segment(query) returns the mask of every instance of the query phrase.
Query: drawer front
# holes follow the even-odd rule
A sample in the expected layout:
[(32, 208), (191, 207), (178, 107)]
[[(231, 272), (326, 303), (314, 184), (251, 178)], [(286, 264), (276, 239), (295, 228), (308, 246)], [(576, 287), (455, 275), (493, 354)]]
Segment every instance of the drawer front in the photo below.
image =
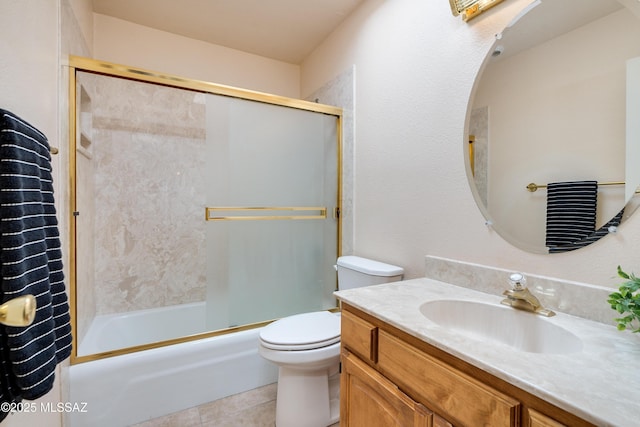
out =
[(528, 409), (528, 416), (529, 414), (528, 422), (524, 424), (527, 427), (566, 427), (563, 423), (558, 422), (551, 418), (532, 409)]
[(430, 408), (456, 425), (474, 427), (480, 425), (496, 427), (515, 427), (519, 425), (520, 413), (520, 405), (518, 401), (472, 378), (466, 374), (396, 338), (384, 331), (380, 331), (378, 339), (378, 370), (421, 403)]
[(342, 346), (347, 348), (361, 358), (376, 363), (377, 359), (378, 328), (370, 323), (357, 317), (348, 311), (343, 311), (341, 315), (341, 338)]

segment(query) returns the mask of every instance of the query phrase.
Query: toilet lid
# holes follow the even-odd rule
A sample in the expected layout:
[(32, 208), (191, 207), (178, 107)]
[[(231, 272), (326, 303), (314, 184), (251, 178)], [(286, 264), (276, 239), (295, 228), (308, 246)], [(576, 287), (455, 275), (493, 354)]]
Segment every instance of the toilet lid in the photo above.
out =
[(260, 339), (265, 347), (278, 350), (306, 350), (324, 347), (336, 343), (340, 341), (340, 317), (327, 311), (321, 311), (290, 316), (276, 321), (263, 328), (260, 333)]

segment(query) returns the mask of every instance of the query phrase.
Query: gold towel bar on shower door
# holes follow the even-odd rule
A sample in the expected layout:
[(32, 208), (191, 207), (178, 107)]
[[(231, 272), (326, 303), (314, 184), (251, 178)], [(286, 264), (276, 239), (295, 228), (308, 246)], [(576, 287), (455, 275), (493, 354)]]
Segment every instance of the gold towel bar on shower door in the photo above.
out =
[[(205, 210), (205, 220), (210, 221), (241, 220), (298, 220), (321, 219), (326, 219), (327, 215), (327, 207), (207, 207)], [(228, 212), (227, 216), (216, 216), (214, 212)], [(295, 212), (306, 212), (306, 214), (298, 215), (290, 215)], [(245, 215), (238, 215), (241, 211)], [(288, 215), (282, 215), (287, 212), (291, 214)]]

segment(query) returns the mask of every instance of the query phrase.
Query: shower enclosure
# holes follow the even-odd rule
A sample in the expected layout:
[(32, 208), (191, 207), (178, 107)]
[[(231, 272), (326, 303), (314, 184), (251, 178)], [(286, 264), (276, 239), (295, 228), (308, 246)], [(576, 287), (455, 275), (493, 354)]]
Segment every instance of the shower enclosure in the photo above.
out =
[(340, 250), (340, 144), (342, 112), (339, 108), (186, 79), (72, 56), (70, 61), (71, 141), (76, 150), (70, 150), (72, 221), (71, 287), (74, 323), (74, 363), (258, 326), (277, 318), (302, 312), (335, 308), (336, 271), (333, 267)]

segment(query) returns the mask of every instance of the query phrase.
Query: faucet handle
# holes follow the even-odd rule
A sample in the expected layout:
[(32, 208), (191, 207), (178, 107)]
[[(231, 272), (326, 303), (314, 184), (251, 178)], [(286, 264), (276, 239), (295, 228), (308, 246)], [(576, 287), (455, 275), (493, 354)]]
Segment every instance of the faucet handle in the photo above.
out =
[(526, 279), (522, 273), (512, 273), (509, 277), (509, 282), (513, 290), (521, 290), (525, 288)]

